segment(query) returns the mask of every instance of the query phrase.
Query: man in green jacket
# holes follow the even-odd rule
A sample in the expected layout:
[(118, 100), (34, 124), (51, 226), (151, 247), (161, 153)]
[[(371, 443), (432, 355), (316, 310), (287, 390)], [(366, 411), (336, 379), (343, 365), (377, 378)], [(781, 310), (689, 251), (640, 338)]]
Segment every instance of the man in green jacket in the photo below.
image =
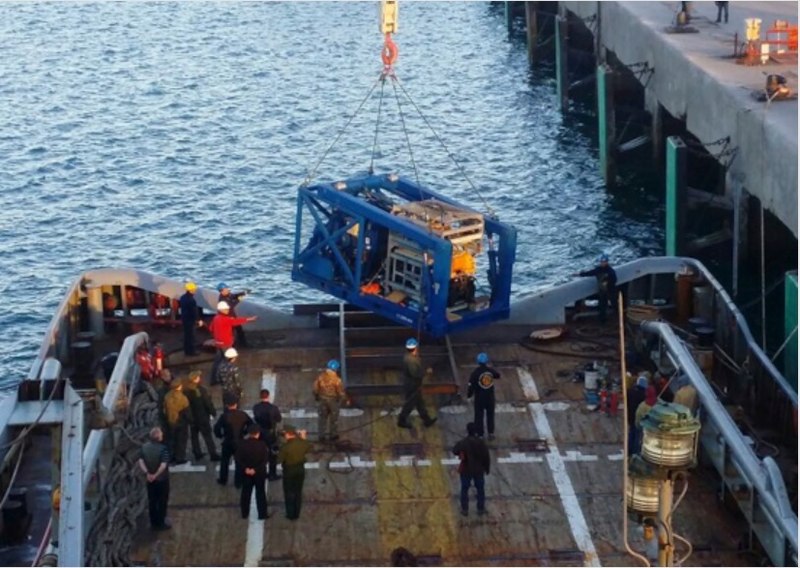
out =
[(431, 427), (438, 419), (430, 417), (422, 397), (422, 384), (425, 377), (432, 374), (431, 367), (424, 371), (418, 348), (418, 340), (411, 338), (406, 341), (406, 353), (403, 359), (404, 392), (405, 401), (398, 418), (397, 425), (402, 428), (412, 428), (407, 419), (415, 407), (423, 421), (424, 427)]
[(282, 464), (283, 472), (283, 488), (286, 512), (286, 517), (291, 520), (299, 519), (302, 501), (302, 493), (305, 475), (305, 467), (306, 455), (311, 448), (311, 444), (307, 439), (307, 434), (305, 430), (296, 430), (292, 425), (285, 425), (284, 430), (285, 442), (280, 449), (278, 455), (278, 462)]

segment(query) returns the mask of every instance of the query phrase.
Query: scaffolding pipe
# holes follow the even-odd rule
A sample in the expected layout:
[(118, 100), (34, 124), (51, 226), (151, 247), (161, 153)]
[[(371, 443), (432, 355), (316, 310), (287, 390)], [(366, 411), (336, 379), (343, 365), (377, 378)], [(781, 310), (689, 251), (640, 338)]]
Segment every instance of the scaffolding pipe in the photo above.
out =
[(676, 336), (668, 324), (655, 321), (644, 321), (641, 325), (643, 330), (659, 335), (669, 351), (696, 389), (700, 401), (705, 409), (708, 419), (714, 423), (725, 439), (725, 444), (750, 485), (756, 490), (761, 501), (772, 518), (772, 523), (790, 544), (796, 557), (798, 549), (798, 520), (786, 503), (781, 503), (774, 491), (777, 481), (770, 474), (774, 468), (768, 463), (772, 458), (758, 459), (745, 441), (740, 431), (715, 394), (712, 388), (681, 340)]

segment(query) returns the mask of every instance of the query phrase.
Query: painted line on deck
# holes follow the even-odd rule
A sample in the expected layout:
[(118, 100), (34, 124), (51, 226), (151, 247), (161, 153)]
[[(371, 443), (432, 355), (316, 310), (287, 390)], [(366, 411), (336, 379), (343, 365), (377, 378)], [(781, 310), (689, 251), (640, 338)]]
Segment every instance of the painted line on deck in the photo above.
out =
[(601, 566), (590, 532), (565, 465), (565, 461), (559, 452), (543, 405), (540, 401), (538, 390), (530, 372), (522, 368), (517, 368), (519, 381), (527, 399), (531, 401), (528, 406), (538, 435), (548, 441), (549, 450), (546, 457), (574, 539), (578, 547), (584, 554), (584, 566)]
[[(258, 513), (255, 495), (255, 491), (251, 494), (250, 513), (248, 521), (247, 538), (245, 552), (244, 567), (258, 567), (263, 556), (264, 538), (264, 526), (265, 520), (258, 518)], [(270, 399), (274, 401), (277, 394), (277, 378), (273, 370), (268, 368), (263, 370), (262, 374), (261, 389), (266, 389), (270, 391)], [(265, 493), (268, 493), (269, 482), (265, 479)]]

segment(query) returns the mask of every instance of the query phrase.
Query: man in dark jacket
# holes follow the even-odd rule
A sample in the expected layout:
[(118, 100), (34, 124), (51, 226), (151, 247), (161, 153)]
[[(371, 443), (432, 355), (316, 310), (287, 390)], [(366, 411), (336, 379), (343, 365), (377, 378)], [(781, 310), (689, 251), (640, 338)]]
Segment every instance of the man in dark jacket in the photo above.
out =
[[(218, 483), (223, 486), (227, 484), (230, 461), (235, 454), (237, 446), (241, 439), (245, 427), (252, 422), (250, 417), (243, 411), (238, 408), (238, 400), (230, 395), (226, 395), (222, 397), (226, 408), (215, 424), (214, 433), (216, 437), (222, 439), (220, 469)], [(236, 488), (242, 487), (242, 472), (238, 462), (235, 462), (234, 484)]]
[(152, 530), (165, 530), (172, 527), (166, 518), (169, 495), (169, 463), (170, 459), (169, 452), (163, 441), (163, 432), (158, 426), (150, 430), (149, 441), (141, 447), (141, 456), (138, 460), (138, 467), (146, 475), (150, 522)]
[(597, 279), (598, 291), (598, 299), (599, 319), (601, 323), (605, 323), (608, 303), (610, 300), (613, 311), (616, 313), (617, 309), (617, 287), (616, 289), (617, 278), (615, 270), (609, 264), (607, 254), (603, 253), (598, 260), (598, 265), (591, 270), (579, 272), (577, 275), (582, 277), (593, 276)]
[(278, 443), (277, 432), (278, 426), (282, 419), (281, 413), (277, 406), (270, 402), (270, 392), (267, 388), (260, 391), (260, 402), (253, 406), (253, 420), (261, 427), (262, 439), (269, 450), (269, 455), (268, 459), (269, 467), (269, 471), (268, 480), (273, 481), (281, 478), (277, 473), (277, 461)]
[(186, 292), (179, 298), (180, 314), (183, 327), (184, 337), (184, 344), (183, 348), (185, 356), (193, 356), (197, 354), (195, 344), (195, 330), (197, 326), (198, 314), (198, 307), (195, 298), (195, 294), (197, 287), (194, 282), (186, 282), (185, 287)]
[(639, 377), (634, 385), (628, 389), (626, 394), (627, 402), (626, 416), (628, 425), (628, 455), (632, 455), (638, 452), (639, 441), (637, 428), (635, 418), (638, 407), (645, 400), (646, 390), (649, 382), (646, 376), (643, 375)]
[(467, 398), (474, 397), (474, 421), (477, 436), (482, 437), (484, 433), (484, 414), (486, 417), (486, 423), (489, 440), (494, 440), (495, 423), (494, 419), (495, 409), (495, 380), (500, 378), (500, 373), (488, 365), (489, 361), (488, 355), (482, 352), (478, 354), (477, 359), (478, 366), (471, 374), (467, 391)]
[(242, 519), (249, 519), (251, 495), (254, 489), (259, 521), (267, 518), (267, 503), (265, 487), (267, 462), (269, 450), (260, 438), (261, 434), (260, 426), (252, 423), (247, 427), (246, 437), (238, 443), (235, 456), (237, 464), (243, 473), (240, 503)]
[(473, 482), (477, 491), (477, 508), (479, 516), (486, 514), (485, 501), (484, 476), (490, 473), (490, 457), (488, 449), (484, 441), (477, 436), (475, 424), (470, 422), (467, 426), (467, 436), (455, 444), (453, 448), (453, 453), (459, 456), (461, 460), (459, 471), (461, 482), (461, 492), (460, 496), (461, 512), (463, 516), (468, 516), (468, 490)]
[(430, 427), (436, 422), (438, 418), (431, 418), (424, 403), (422, 395), (422, 385), (424, 378), (432, 373), (430, 367), (424, 372), (418, 349), (418, 340), (411, 338), (406, 341), (406, 353), (403, 359), (403, 369), (405, 402), (398, 417), (397, 425), (402, 428), (412, 428), (407, 419), (415, 407), (423, 421), (424, 427)]
[(192, 450), (196, 460), (203, 459), (199, 438), (202, 434), (211, 461), (219, 461), (220, 459), (216, 449), (212, 434), (210, 419), (216, 416), (216, 410), (207, 389), (201, 383), (201, 371), (195, 370), (190, 372), (189, 377), (184, 388), (184, 392), (189, 402), (189, 407), (192, 418), (190, 429)]

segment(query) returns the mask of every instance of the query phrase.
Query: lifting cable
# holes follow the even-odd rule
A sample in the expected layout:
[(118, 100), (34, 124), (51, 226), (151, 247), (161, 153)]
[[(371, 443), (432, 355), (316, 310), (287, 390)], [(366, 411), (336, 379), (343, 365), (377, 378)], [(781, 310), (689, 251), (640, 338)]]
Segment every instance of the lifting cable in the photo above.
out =
[(381, 86), (372, 151), (368, 170), (370, 174), (374, 173), (374, 165), (377, 152), (385, 84), (387, 77), (392, 81), (400, 119), (415, 178), (419, 186), (419, 173), (412, 146), (410, 137), (397, 86), (432, 133), (468, 184), (482, 202), (486, 212), (492, 218), (498, 217), (483, 195), (467, 175), (464, 169), (447, 146), (416, 103), (396, 76), (393, 66), (397, 60), (399, 51), (391, 36), (396, 29), (396, 20), (387, 22), (387, 13), (390, 20), (396, 19), (396, 2), (386, 2), (389, 6), (383, 5), (381, 27), (384, 32), (384, 42), (381, 52), (381, 58), (383, 65), (382, 72), (367, 94), (317, 162), (309, 171), (300, 187), (306, 187), (310, 184), (321, 164), (336, 145), (355, 118), (359, 114), (366, 103), (371, 97), (379, 82)]

